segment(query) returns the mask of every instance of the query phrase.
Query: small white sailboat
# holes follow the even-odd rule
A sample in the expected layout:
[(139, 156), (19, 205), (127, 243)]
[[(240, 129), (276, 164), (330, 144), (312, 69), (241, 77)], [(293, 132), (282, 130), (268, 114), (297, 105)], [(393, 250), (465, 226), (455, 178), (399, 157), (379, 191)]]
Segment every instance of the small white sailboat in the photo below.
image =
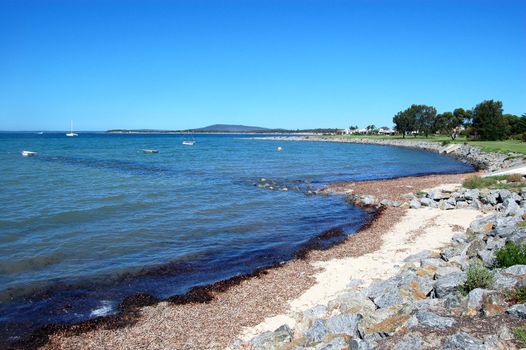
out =
[(189, 146), (193, 146), (196, 142), (193, 136), (192, 135), (192, 139), (191, 140), (183, 139), (182, 144), (185, 145)]
[(70, 133), (67, 133), (66, 136), (71, 137), (79, 136), (78, 135), (78, 134), (73, 132), (73, 122), (71, 119), (70, 128)]
[(21, 153), (22, 156), (25, 157), (32, 157), (37, 155), (37, 152), (23, 150)]
[(45, 132), (39, 132), (36, 134), (41, 135), (45, 134), (43, 133)]

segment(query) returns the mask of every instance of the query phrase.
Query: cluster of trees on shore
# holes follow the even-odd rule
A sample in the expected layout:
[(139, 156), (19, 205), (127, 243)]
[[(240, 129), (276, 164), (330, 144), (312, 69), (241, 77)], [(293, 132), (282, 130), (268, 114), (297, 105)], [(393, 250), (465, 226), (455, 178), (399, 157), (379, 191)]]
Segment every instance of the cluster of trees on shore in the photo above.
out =
[(508, 114), (503, 114), (502, 101), (486, 100), (471, 109), (466, 110), (462, 108), (458, 108), (450, 112), (445, 112), (438, 115), (436, 108), (432, 106), (422, 105), (412, 105), (408, 108), (397, 113), (393, 118), (396, 131), (405, 136), (410, 134), (414, 135), (421, 134), (427, 136), (438, 133), (450, 136), (453, 140), (461, 133), (471, 138), (481, 140), (502, 140), (512, 138), (521, 140), (526, 142), (526, 114), (519, 116)]

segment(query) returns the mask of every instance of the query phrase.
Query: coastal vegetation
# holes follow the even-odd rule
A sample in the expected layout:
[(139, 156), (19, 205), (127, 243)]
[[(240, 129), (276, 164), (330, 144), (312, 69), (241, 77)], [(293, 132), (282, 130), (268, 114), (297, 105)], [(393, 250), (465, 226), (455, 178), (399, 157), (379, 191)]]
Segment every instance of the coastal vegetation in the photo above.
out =
[(487, 100), (477, 104), (474, 108), (466, 110), (462, 108), (458, 108), (451, 112), (449, 110), (439, 115), (434, 107), (425, 105), (412, 105), (408, 108), (397, 113), (393, 118), (396, 131), (404, 138), (408, 135), (423, 135), (426, 139), (431, 135), (436, 134), (449, 136), (453, 141), (461, 134), (470, 140), (487, 141), (500, 141), (510, 139), (526, 141), (526, 115), (518, 116), (510, 114), (503, 114), (503, 105), (501, 101)]
[(481, 288), (488, 289), (492, 287), (494, 279), (493, 273), (486, 268), (480, 264), (474, 264), (470, 265), (467, 271), (467, 278), (465, 282), (460, 286), (460, 292), (466, 295), (471, 291), (477, 288)]
[(485, 177), (473, 176), (468, 178), (463, 181), (463, 187), (470, 189), (480, 189), (484, 188), (495, 189), (519, 189), (525, 187), (525, 183), (524, 183), (520, 174), (512, 174), (508, 175), (504, 175)]
[(526, 345), (526, 330), (518, 327), (513, 329), (513, 333), (516, 338), (523, 344)]
[(526, 265), (526, 245), (522, 244), (517, 244), (513, 242), (507, 242), (505, 246), (497, 250), (495, 254), (496, 258), (496, 266), (504, 268), (509, 267), (515, 265)]

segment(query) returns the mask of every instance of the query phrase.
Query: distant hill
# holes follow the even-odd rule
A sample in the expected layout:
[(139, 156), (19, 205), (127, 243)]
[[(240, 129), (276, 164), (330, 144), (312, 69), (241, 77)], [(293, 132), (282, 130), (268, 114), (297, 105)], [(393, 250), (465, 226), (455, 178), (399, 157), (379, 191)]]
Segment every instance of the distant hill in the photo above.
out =
[(205, 127), (196, 129), (192, 129), (189, 131), (198, 132), (262, 132), (270, 130), (270, 129), (260, 127), (240, 125), (219, 124), (215, 124)]

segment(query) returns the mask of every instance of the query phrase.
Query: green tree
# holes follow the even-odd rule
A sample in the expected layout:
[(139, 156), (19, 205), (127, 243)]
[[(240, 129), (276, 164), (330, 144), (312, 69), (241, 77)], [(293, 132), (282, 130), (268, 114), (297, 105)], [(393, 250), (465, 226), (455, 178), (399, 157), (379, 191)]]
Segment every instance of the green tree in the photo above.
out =
[(435, 108), (431, 106), (423, 105), (412, 105), (410, 108), (413, 114), (417, 129), (424, 134), (426, 138), (432, 133), (433, 133), (437, 130), (435, 129), (437, 112)]
[(506, 138), (509, 128), (508, 124), (502, 113), (503, 110), (501, 101), (486, 100), (480, 103), (473, 109), (472, 122), (472, 128), (475, 136), (481, 140), (502, 140)]
[(460, 113), (455, 114), (450, 112), (445, 112), (438, 115), (436, 119), (436, 129), (442, 133), (449, 135), (454, 141), (459, 134), (461, 126), (462, 126), (465, 119)]
[(464, 125), (471, 124), (472, 115), (472, 111), (470, 110), (465, 110), (462, 108), (457, 108), (453, 111), (453, 115), (457, 118), (462, 120), (462, 124)]
[(405, 138), (406, 134), (415, 130), (415, 123), (414, 116), (411, 112), (409, 107), (408, 109), (398, 112), (393, 118), (393, 122), (395, 125), (395, 130), (402, 134), (403, 138)]
[(526, 132), (526, 117), (524, 116), (520, 117), (515, 115), (509, 114), (502, 115), (506, 120), (508, 124), (509, 128), (509, 135), (507, 136), (522, 134)]

